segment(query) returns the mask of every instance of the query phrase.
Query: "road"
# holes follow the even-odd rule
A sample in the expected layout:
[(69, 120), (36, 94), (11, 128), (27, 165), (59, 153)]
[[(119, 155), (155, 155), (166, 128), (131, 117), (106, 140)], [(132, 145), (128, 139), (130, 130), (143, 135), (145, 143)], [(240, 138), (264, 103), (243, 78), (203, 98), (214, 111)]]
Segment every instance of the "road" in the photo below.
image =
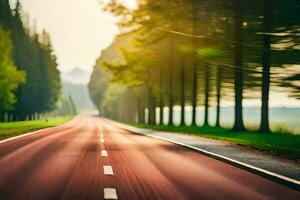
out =
[(140, 200), (147, 199), (151, 200), (160, 199), (165, 200), (190, 199), (194, 200), (207, 199), (290, 199), (300, 199), (300, 192), (291, 189), (251, 173), (214, 159), (167, 142), (127, 132), (119, 128), (113, 123), (104, 119), (88, 116), (80, 116), (65, 125), (43, 130), (30, 135), (5, 142), (0, 144), (0, 200), (29, 199), (35, 199), (39, 200), (48, 199), (70, 199), (74, 200), (89, 199), (103, 199)]

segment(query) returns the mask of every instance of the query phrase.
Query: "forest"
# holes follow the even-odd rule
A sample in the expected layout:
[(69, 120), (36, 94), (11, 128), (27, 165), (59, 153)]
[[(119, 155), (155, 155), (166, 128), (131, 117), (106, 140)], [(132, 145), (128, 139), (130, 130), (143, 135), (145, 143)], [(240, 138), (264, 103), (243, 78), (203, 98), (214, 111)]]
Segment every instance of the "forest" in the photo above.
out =
[[(221, 127), (220, 121), (222, 107), (228, 102), (232, 102), (234, 106), (234, 116), (233, 131), (245, 131), (245, 124), (243, 117), (244, 101), (253, 99), (259, 100), (260, 114), (260, 123), (258, 131), (265, 133), (271, 132), (269, 120), (270, 100), (270, 92), (284, 92), (288, 93), (289, 98), (300, 99), (300, 72), (299, 68), (300, 60), (300, 0), (255, 0), (251, 1), (235, 0), (175, 0), (171, 1), (163, 0), (146, 0), (138, 1), (136, 9), (129, 9), (117, 0), (112, 0), (101, 4), (104, 10), (115, 15), (121, 32), (109, 47), (102, 51), (101, 55), (97, 61), (89, 85), (90, 95), (101, 115), (122, 121), (154, 125), (174, 125), (174, 108), (180, 109), (180, 126), (197, 126), (197, 108), (203, 107), (203, 115), (202, 127), (210, 126)], [(210, 108), (214, 108), (215, 122), (209, 125)], [(187, 125), (186, 118), (190, 114), (191, 122)]]
[(56, 57), (53, 50), (49, 34), (45, 31), (38, 33), (34, 24), (27, 14), (23, 13), (21, 4), (18, 0), (15, 5), (10, 5), (9, 0), (0, 0), (0, 92), (0, 121), (17, 121), (32, 120), (39, 117), (40, 114), (52, 111), (56, 108), (58, 99), (60, 98), (60, 90), (61, 86), (60, 79), (60, 74), (57, 67)]

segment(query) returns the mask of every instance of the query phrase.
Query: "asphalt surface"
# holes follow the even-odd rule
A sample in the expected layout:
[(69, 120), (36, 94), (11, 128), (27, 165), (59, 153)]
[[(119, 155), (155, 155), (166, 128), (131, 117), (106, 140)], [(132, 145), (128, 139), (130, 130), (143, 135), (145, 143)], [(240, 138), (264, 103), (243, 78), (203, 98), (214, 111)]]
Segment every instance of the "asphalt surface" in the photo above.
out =
[(164, 200), (189, 199), (193, 200), (212, 199), (282, 199), (295, 200), (300, 199), (300, 192), (281, 185), (241, 169), (170, 143), (156, 139), (126, 132), (107, 120), (83, 115), (64, 125), (40, 131), (34, 134), (8, 141), (0, 144), (0, 200), (29, 199), (70, 199), (74, 200), (89, 199), (109, 199), (138, 200), (147, 199), (151, 200), (160, 199)]
[(185, 134), (172, 132), (164, 132), (151, 130), (147, 129), (143, 129), (135, 128), (131, 126), (126, 126), (127, 129), (140, 133), (154, 137), (162, 138), (168, 140), (180, 143), (203, 150), (223, 156), (252, 166), (290, 178), (300, 182), (300, 160), (298, 161), (293, 160), (273, 155), (267, 152), (260, 151), (255, 149), (225, 141), (206, 138), (193, 135), (189, 134)]

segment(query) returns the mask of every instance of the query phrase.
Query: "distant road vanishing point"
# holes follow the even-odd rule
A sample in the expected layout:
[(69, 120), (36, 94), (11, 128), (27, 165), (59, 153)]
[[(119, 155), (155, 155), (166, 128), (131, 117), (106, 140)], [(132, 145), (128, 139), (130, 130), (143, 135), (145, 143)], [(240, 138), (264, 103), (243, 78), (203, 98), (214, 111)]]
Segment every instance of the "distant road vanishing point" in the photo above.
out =
[(165, 141), (131, 133), (119, 128), (113, 123), (105, 119), (89, 116), (80, 116), (64, 125), (39, 131), (33, 134), (0, 143), (0, 200), (41, 199), (70, 199), (74, 200), (89, 199), (155, 200), (157, 199), (166, 200), (189, 199), (193, 200), (204, 199), (289, 199), (300, 199), (300, 192), (289, 188), (254, 174), (179, 146)]

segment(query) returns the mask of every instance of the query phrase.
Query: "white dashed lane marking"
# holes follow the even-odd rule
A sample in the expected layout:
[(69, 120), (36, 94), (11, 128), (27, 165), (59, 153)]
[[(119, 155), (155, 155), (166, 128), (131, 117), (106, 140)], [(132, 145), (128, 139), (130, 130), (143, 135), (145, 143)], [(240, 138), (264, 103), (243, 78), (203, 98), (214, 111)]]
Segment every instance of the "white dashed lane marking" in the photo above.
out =
[(101, 150), (101, 153), (102, 157), (108, 157), (108, 154), (106, 150)]
[(113, 171), (112, 166), (106, 165), (103, 166), (104, 174), (107, 175), (114, 175)]
[(117, 192), (115, 188), (104, 188), (104, 199), (111, 199), (113, 200), (118, 199)]
[[(104, 199), (118, 200), (116, 199), (118, 199), (117, 192), (115, 188), (104, 188)], [(112, 166), (108, 165), (104, 165), (103, 167), (104, 175), (109, 175), (113, 176), (114, 174)], [(108, 157), (108, 152), (105, 150), (101, 150), (101, 156), (104, 157)], [(103, 133), (100, 133), (100, 142), (103, 143), (104, 143), (104, 137)]]

